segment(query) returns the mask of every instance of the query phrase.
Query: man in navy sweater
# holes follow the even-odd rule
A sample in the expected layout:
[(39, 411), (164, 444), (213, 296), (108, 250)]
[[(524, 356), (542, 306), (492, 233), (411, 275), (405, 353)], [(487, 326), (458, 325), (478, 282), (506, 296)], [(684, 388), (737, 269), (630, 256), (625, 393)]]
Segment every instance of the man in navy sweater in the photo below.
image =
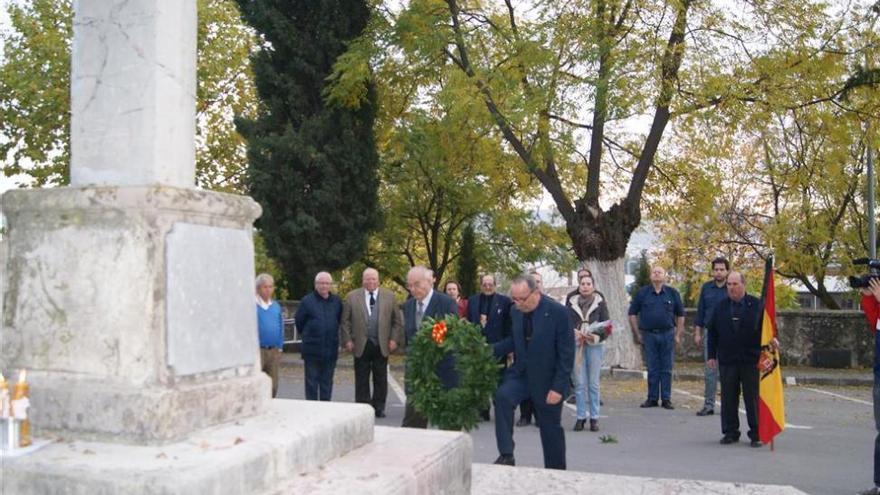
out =
[(263, 273), (258, 275), (255, 282), (256, 290), (256, 306), (262, 371), (270, 376), (272, 380), (272, 398), (276, 397), (279, 383), (279, 366), (283, 344), (283, 319), (281, 307), (272, 297), (275, 289), (274, 280), (269, 274)]
[(305, 392), (307, 400), (316, 400), (327, 401), (331, 400), (334, 373), (338, 356), (339, 340), (339, 328), (342, 311), (342, 300), (331, 292), (332, 278), (328, 272), (319, 272), (315, 278), (315, 290), (301, 299), (295, 318), (297, 327), (300, 331), (302, 340), (301, 351), (305, 366)]
[[(713, 279), (702, 285), (699, 297), (696, 317), (694, 323), (694, 340), (697, 345), (704, 345), (704, 361), (708, 361), (708, 339), (703, 338), (703, 330), (711, 319), (714, 308), (719, 302), (727, 297), (726, 279), (730, 268), (728, 260), (722, 257), (717, 257), (712, 262), (712, 269)], [(714, 414), (714, 410), (717, 387), (717, 370), (704, 366), (704, 406), (696, 415), (701, 416), (706, 416)]]

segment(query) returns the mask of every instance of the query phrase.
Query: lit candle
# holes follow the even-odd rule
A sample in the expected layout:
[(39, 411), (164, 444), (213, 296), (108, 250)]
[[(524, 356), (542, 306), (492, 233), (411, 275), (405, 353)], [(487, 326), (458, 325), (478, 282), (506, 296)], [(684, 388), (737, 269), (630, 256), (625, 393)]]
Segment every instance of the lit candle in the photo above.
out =
[(10, 414), (9, 389), (7, 381), (0, 371), (0, 418), (8, 418)]
[[(26, 381), (26, 371), (22, 369), (19, 376), (19, 380), (14, 386), (12, 399), (13, 403), (20, 400), (26, 404), (28, 400), (29, 387)], [(20, 443), (19, 447), (25, 447), (30, 445), (31, 441), (29, 429), (29, 421), (26, 416), (21, 418)], [(26, 411), (27, 406), (25, 405), (23, 409)]]

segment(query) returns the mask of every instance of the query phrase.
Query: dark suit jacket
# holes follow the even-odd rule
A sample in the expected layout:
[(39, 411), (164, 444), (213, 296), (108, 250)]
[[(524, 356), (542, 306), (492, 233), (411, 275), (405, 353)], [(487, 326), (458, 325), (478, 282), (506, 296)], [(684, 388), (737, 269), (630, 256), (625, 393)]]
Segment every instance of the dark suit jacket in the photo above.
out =
[(530, 393), (534, 398), (544, 398), (550, 389), (559, 392), (564, 398), (568, 395), (570, 379), (574, 357), (574, 341), (569, 324), (566, 308), (548, 297), (542, 295), (541, 301), (533, 313), (533, 332), (531, 342), (526, 345), (523, 323), (525, 315), (514, 307), (511, 311), (512, 333), (510, 337), (495, 344), (494, 348), (496, 356), (504, 356), (511, 352), (515, 353), (514, 363), (508, 372), (526, 377)]
[[(508, 297), (501, 294), (496, 293), (493, 298), (487, 317), (487, 323), (482, 332), (488, 343), (493, 344), (502, 340), (510, 335), (511, 321), (510, 310), (512, 303)], [(469, 297), (468, 304), (468, 320), (472, 323), (480, 325), (480, 294)]]
[(761, 301), (756, 297), (746, 294), (742, 302), (743, 306), (740, 316), (740, 323), (738, 331), (734, 331), (731, 313), (731, 307), (732, 301), (728, 298), (721, 300), (715, 308), (707, 324), (708, 334), (708, 359), (717, 359), (718, 363), (722, 365), (751, 364), (756, 365), (760, 356), (761, 324), (763, 309)]
[[(457, 303), (450, 297), (435, 290), (428, 305), (425, 309), (424, 318), (442, 319), (447, 315), (458, 316)], [(403, 305), (404, 325), (407, 346), (412, 342), (418, 330), (418, 325), (416, 321), (416, 298), (410, 298)], [(437, 374), (444, 386), (450, 388), (457, 386), (458, 378), (455, 372), (455, 362), (449, 354), (437, 367)]]
[[(369, 315), (366, 300), (366, 291), (362, 287), (352, 291), (345, 297), (340, 325), (340, 343), (344, 346), (351, 340), (354, 344), (353, 354), (357, 357), (362, 356), (368, 338), (367, 329)], [(403, 328), (402, 315), (396, 301), (394, 293), (387, 289), (379, 288), (376, 303), (379, 311), (378, 318), (379, 344), (382, 355), (389, 356), (388, 341), (393, 339), (398, 345), (403, 346)]]

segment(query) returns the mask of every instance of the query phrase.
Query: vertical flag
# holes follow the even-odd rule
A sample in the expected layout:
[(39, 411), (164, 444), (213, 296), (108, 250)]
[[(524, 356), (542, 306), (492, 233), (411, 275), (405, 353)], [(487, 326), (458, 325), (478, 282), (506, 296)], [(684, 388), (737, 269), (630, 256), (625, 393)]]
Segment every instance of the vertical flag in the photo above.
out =
[(777, 334), (775, 307), (775, 295), (773, 261), (772, 255), (766, 260), (764, 281), (762, 293), (763, 312), (762, 319), (761, 352), (758, 364), (760, 379), (759, 390), (758, 413), (759, 440), (764, 443), (772, 443), (773, 438), (784, 429), (785, 423), (784, 401), (781, 368), (779, 364), (779, 351), (770, 344)]

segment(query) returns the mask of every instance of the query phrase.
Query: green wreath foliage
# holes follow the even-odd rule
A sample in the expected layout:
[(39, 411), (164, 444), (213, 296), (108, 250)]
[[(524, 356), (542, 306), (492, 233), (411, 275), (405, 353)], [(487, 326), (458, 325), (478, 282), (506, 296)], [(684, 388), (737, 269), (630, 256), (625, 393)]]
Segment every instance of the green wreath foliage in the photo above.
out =
[[(443, 430), (470, 431), (480, 422), (479, 412), (489, 407), (497, 386), (501, 366), (494, 356), (492, 348), (485, 340), (478, 326), (457, 316), (449, 315), (442, 320), (424, 319), (416, 335), (407, 357), (407, 378), (411, 386), (411, 398), (414, 408), (432, 423)], [(444, 389), (435, 369), (447, 353), (455, 355), (456, 368), (459, 378), (458, 386), (448, 390)], [(432, 338), (434, 325), (444, 321), (447, 330), (444, 340), (439, 344)]]

